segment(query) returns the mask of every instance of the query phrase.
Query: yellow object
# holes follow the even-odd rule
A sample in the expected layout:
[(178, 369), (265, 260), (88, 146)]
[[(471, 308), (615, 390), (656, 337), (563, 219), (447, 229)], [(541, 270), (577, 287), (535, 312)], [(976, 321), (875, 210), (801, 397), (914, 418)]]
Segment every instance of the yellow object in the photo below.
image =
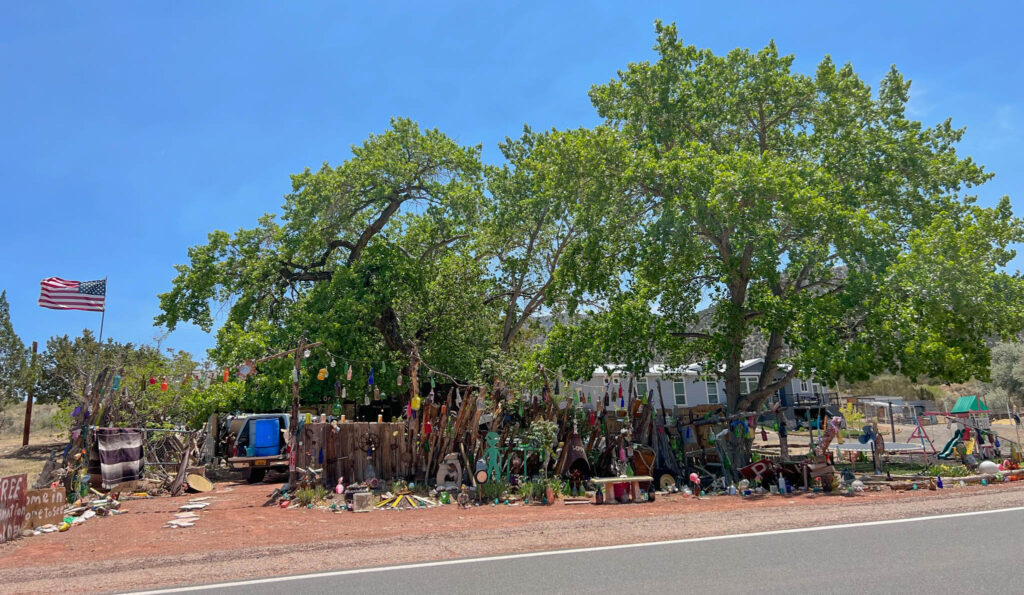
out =
[(305, 418), (305, 422), (306, 424), (310, 424), (311, 422), (311, 414), (307, 412)]
[(326, 368), (322, 368), (318, 371), (317, 378), (317, 379), (321, 381), (325, 379), (328, 375), (328, 372)]
[(418, 411), (420, 408), (421, 404), (421, 400), (419, 396), (417, 395), (418, 396), (414, 396), (411, 400), (411, 407), (414, 411)]
[(59, 527), (59, 532), (65, 532), (69, 530), (71, 525), (70, 524), (66, 522), (62, 522)]
[(973, 453), (975, 446), (975, 442), (972, 438), (972, 440), (967, 441), (965, 445), (966, 447), (966, 454), (970, 455), (971, 454)]

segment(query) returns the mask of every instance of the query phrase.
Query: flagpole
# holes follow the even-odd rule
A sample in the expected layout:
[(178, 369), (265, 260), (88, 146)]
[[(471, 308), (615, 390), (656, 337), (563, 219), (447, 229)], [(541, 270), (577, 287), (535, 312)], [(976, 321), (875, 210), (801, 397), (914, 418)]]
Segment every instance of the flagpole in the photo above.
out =
[[(107, 275), (104, 278), (104, 293), (103, 308), (101, 311), (101, 323), (99, 331), (97, 355), (95, 360), (94, 371), (99, 368), (101, 351), (103, 346), (102, 342), (105, 318), (106, 300), (106, 287)], [(92, 378), (87, 378), (87, 388), (92, 384)]]

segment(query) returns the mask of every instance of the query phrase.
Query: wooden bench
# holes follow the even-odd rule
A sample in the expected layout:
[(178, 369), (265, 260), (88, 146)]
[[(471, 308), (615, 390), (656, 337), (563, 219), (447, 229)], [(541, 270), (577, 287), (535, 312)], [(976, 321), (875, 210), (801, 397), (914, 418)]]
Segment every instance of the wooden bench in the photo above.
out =
[(631, 477), (618, 477), (596, 478), (590, 480), (604, 490), (604, 504), (618, 504), (613, 494), (609, 494), (609, 488), (617, 484), (629, 484), (628, 492), (628, 496), (631, 502), (642, 502), (640, 494), (639, 484), (645, 482), (652, 482), (655, 480), (650, 476), (633, 476)]

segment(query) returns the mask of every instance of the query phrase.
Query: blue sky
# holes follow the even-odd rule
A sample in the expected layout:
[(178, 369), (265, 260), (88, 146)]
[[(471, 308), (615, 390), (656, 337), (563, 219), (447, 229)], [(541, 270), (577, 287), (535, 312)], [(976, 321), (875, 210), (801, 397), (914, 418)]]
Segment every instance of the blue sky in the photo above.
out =
[[(535, 128), (587, 126), (598, 122), (586, 94), (591, 85), (606, 82), (631, 62), (652, 58), (654, 18), (677, 22), (684, 40), (722, 53), (738, 46), (760, 48), (774, 37), (782, 53), (795, 53), (797, 68), (809, 73), (825, 53), (849, 63), (873, 86), (893, 63), (912, 79), (912, 115), (929, 124), (949, 117), (969, 130), (961, 149), (998, 175), (979, 192), (985, 204), (1010, 194), (1018, 214), (1023, 214), (1024, 84), (1020, 25), (1024, 10), (1014, 3), (865, 2), (861, 3), (605, 2), (416, 2), (404, 3), (240, 2), (31, 3), (2, 0), (0, 10), (0, 178), (3, 182), (0, 287), (7, 290), (15, 330), (28, 342), (99, 325), (99, 314), (45, 310), (36, 306), (39, 279), (53, 275), (81, 281), (109, 276), (107, 335), (123, 341), (151, 342), (160, 330), (152, 326), (160, 292), (166, 291), (189, 246), (204, 241), (208, 231), (252, 226), (260, 214), (280, 208), (292, 172), (346, 159), (349, 146), (386, 127), (391, 116), (409, 116), (427, 127), (438, 127), (464, 144), (483, 144), (485, 160), (497, 160), (496, 143), (528, 123)], [(187, 325), (170, 335), (163, 344), (202, 354), (213, 338)]]

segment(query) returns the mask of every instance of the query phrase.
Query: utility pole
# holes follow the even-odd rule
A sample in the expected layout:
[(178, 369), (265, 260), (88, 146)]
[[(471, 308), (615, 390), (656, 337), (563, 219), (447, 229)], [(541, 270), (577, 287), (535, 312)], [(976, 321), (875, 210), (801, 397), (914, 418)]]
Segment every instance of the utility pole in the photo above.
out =
[(37, 352), (37, 342), (33, 340), (32, 347), (32, 354), (30, 362), (30, 370), (31, 382), (28, 393), (26, 404), (26, 409), (23, 436), (23, 446), (28, 446), (30, 437), (30, 428), (32, 411), (34, 394), (34, 389), (36, 380), (34, 376)]
[(298, 425), (300, 398), (300, 393), (299, 386), (301, 363), (303, 357), (306, 344), (306, 336), (304, 331), (301, 335), (298, 347), (295, 352), (293, 375), (292, 400), (290, 426), (291, 442), (289, 472), (289, 485), (294, 487), (297, 477), (294, 460), (296, 460), (298, 445)]

